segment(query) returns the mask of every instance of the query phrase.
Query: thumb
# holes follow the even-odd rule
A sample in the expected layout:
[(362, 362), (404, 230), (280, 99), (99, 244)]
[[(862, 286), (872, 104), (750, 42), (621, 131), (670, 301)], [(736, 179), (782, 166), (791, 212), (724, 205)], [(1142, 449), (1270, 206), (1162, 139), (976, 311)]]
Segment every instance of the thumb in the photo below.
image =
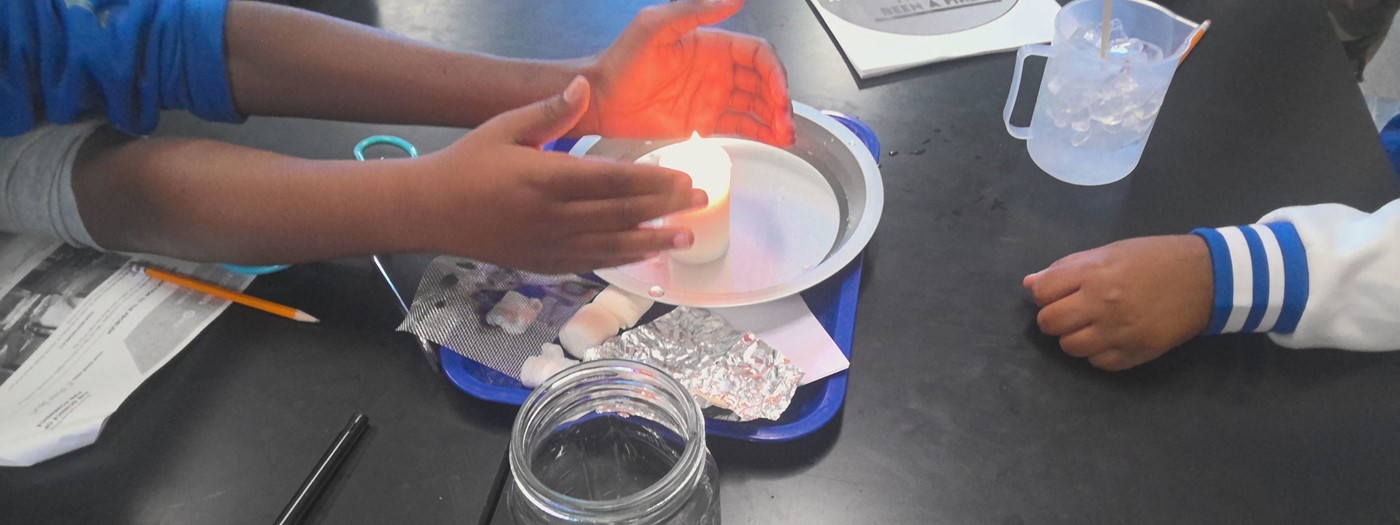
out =
[(648, 8), (642, 11), (634, 22), (635, 26), (650, 35), (649, 40), (653, 43), (669, 43), (702, 26), (716, 24), (725, 20), (740, 10), (744, 4), (744, 0), (681, 0)]
[(523, 146), (538, 147), (563, 135), (576, 125), (587, 110), (591, 91), (589, 83), (584, 76), (576, 76), (561, 94), (501, 114), (482, 127), (490, 127), (492, 133), (501, 135), (505, 139)]

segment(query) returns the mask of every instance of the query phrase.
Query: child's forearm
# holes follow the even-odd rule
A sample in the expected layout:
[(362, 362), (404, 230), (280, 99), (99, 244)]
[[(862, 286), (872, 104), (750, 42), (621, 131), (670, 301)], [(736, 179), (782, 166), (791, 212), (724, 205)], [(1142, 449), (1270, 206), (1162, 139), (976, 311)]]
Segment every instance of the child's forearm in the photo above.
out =
[(250, 115), (292, 116), (344, 120), (473, 127), (501, 112), (539, 100), (560, 92), (585, 64), (581, 61), (557, 62), (514, 60), (442, 49), (373, 28), (301, 10), (257, 2), (231, 2), (226, 20), (228, 64), (235, 102), (242, 113)]
[(252, 264), (292, 263), (373, 252), (421, 249), (420, 236), (405, 219), (414, 216), (410, 183), (401, 179), (412, 176), (403, 159), (369, 163), (350, 161), (311, 161), (224, 143), (202, 140), (129, 140), (114, 133), (89, 140), (73, 168), (74, 190), (83, 222), (98, 245), (110, 250), (158, 253), (192, 260)]
[(83, 226), (96, 244), (107, 249), (156, 253), (191, 260), (249, 264), (290, 263), (372, 253), (426, 251), (470, 257), (487, 262), (544, 273), (577, 272), (634, 263), (665, 250), (690, 248), (694, 237), (686, 227), (642, 225), (660, 217), (706, 205), (706, 198), (684, 173), (652, 165), (579, 158), (537, 149), (577, 123), (586, 106), (590, 85), (580, 78), (561, 94), (493, 118), (447, 148), (416, 158), (369, 162), (306, 160), (208, 140), (132, 139), (112, 132), (87, 139), (72, 166), (73, 198)]

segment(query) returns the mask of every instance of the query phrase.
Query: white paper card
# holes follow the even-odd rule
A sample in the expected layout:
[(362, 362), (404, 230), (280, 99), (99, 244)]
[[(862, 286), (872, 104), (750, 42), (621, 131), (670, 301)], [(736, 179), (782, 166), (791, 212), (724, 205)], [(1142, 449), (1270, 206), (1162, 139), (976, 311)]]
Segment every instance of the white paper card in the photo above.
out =
[(803, 299), (798, 294), (781, 299), (755, 305), (727, 308), (712, 308), (712, 312), (722, 317), (737, 330), (752, 332), (765, 342), (785, 355), (805, 373), (800, 384), (807, 384), (848, 368), (849, 361), (813, 314)]
[(809, 0), (861, 78), (869, 78), (939, 61), (1016, 49), (1023, 45), (1051, 41), (1054, 32), (1053, 20), (1060, 7), (1054, 0)]
[[(148, 278), (133, 266), (130, 257), (0, 234), (0, 466), (28, 466), (94, 443), (111, 413), (146, 379), (162, 367), (229, 305), (228, 301)], [(161, 266), (236, 290), (245, 288), (253, 278), (230, 273), (213, 265), (200, 265), (162, 259)]]

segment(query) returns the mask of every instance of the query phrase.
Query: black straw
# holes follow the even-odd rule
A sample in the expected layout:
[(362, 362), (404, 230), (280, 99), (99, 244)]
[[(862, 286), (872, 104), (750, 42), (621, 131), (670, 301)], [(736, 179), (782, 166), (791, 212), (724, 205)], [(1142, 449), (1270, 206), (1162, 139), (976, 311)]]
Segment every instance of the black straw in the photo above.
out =
[(275, 522), (276, 525), (293, 525), (299, 523), (314, 504), (319, 495), (338, 470), (353, 449), (358, 440), (368, 426), (368, 419), (364, 414), (356, 412), (325, 453), (289, 503)]
[(490, 491), (487, 496), (487, 499), (481, 515), (478, 521), (478, 525), (489, 525), (493, 518), (504, 487), (508, 480), (508, 474), (510, 473), (509, 454), (509, 447), (508, 447), (503, 455)]

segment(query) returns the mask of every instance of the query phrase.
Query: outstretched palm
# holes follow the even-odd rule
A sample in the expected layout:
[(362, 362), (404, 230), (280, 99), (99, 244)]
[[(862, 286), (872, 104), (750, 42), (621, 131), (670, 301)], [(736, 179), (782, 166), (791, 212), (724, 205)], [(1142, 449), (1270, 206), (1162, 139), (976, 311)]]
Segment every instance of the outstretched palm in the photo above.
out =
[(693, 1), (673, 3), (644, 10), (594, 65), (594, 95), (583, 125), (590, 132), (619, 137), (681, 137), (696, 131), (703, 135), (737, 135), (785, 147), (793, 141), (793, 126), (785, 73), (773, 49), (763, 39), (699, 26), (724, 20), (742, 7), (742, 0), (725, 2)]

